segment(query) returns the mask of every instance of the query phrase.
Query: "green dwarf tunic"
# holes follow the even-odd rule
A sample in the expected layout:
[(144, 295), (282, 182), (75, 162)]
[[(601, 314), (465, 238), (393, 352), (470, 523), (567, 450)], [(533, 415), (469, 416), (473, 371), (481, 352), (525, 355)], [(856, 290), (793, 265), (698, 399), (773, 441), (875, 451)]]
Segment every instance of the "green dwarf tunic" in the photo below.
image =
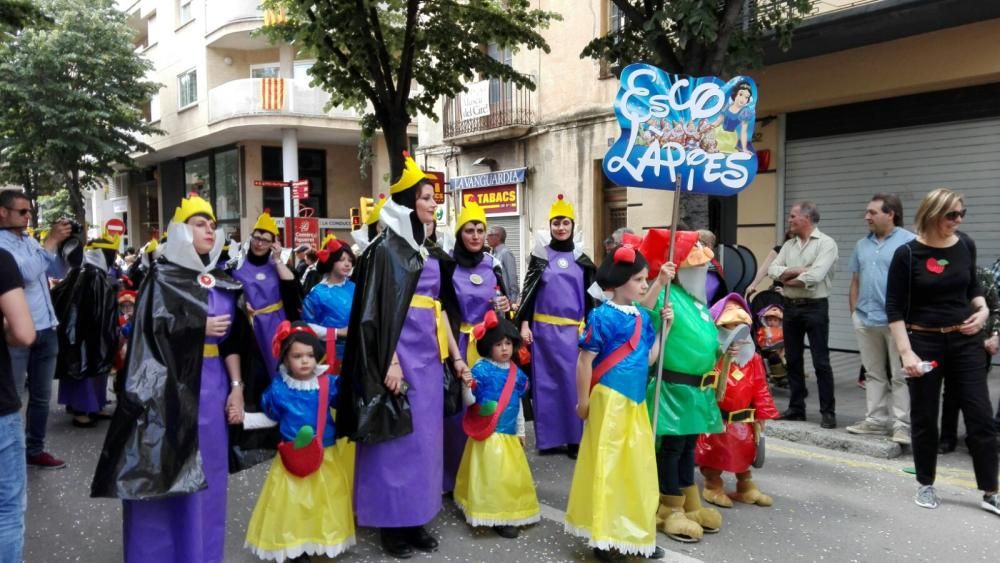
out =
[[(655, 396), (656, 369), (661, 365), (667, 370), (700, 376), (713, 370), (719, 356), (718, 332), (707, 307), (695, 299), (679, 285), (674, 284), (671, 289), (670, 298), (674, 314), (674, 320), (663, 349), (661, 358), (650, 371), (651, 378), (647, 390), (647, 405), (651, 421)], [(687, 435), (723, 432), (723, 425), (716, 400), (716, 393), (714, 387), (701, 388), (689, 385), (663, 381), (660, 397), (660, 407), (656, 435)], [(661, 291), (651, 316), (658, 331), (660, 324), (660, 315), (664, 302), (664, 291)]]

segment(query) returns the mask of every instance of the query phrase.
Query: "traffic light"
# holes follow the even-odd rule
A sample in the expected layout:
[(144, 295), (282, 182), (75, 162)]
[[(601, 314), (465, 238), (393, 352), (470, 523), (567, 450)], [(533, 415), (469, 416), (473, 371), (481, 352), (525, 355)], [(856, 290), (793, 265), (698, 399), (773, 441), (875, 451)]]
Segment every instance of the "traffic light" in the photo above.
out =
[(360, 219), (362, 224), (367, 224), (369, 216), (373, 209), (374, 205), (374, 199), (369, 197), (360, 197)]
[(353, 206), (350, 210), (351, 226), (352, 230), (360, 230), (362, 223), (361, 216), (359, 208)]

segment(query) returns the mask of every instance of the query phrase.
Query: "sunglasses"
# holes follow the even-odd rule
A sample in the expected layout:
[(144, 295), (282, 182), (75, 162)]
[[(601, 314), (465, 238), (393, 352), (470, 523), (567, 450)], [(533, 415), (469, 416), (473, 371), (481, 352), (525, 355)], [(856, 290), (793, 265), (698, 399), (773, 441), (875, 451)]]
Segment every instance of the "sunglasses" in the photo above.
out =
[(948, 220), (955, 221), (966, 216), (967, 209), (963, 209), (960, 211), (952, 211), (945, 213), (944, 217)]
[(273, 240), (258, 236), (252, 236), (251, 239), (253, 243), (261, 245), (270, 245), (274, 243), (274, 240)]
[(16, 212), (21, 216), (25, 216), (33, 212), (31, 208), (14, 208), (5, 206), (9, 211)]

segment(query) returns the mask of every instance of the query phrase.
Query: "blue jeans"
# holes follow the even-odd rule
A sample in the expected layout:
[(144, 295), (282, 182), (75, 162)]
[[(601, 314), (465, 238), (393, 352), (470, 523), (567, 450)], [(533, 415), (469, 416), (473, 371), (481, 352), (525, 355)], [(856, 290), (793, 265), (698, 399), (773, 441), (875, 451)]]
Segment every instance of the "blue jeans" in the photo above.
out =
[(37, 332), (36, 340), (31, 347), (10, 347), (11, 364), (16, 387), (21, 393), (27, 380), (29, 398), (26, 411), (26, 451), (29, 456), (43, 453), (54, 374), (58, 350), (58, 338), (54, 327)]
[(0, 416), (0, 490), (0, 563), (20, 563), (22, 559), (22, 551), (25, 531), (24, 520), (26, 505), (26, 465), (24, 435), (19, 412)]

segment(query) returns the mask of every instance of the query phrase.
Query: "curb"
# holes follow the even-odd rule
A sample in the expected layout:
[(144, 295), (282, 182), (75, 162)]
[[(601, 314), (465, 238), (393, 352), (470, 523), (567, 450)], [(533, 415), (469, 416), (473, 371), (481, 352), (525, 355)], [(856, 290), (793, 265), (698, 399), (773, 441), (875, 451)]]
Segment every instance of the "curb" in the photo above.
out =
[(824, 429), (813, 423), (797, 421), (787, 421), (769, 420), (767, 424), (766, 435), (788, 441), (808, 444), (827, 449), (848, 452), (883, 459), (892, 459), (900, 456), (903, 452), (903, 447), (886, 437), (866, 435), (852, 435), (841, 429)]

